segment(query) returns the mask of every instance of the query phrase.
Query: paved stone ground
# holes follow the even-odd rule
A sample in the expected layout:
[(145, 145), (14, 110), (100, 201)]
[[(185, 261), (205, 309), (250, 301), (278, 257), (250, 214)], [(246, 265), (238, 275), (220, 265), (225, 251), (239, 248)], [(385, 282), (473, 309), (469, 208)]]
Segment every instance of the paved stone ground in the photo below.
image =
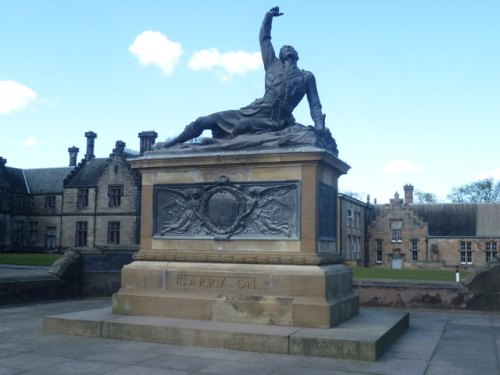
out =
[(410, 310), (410, 327), (377, 362), (368, 362), (297, 356), (255, 353), (181, 346), (47, 334), (41, 331), (43, 316), (110, 306), (110, 298), (78, 300), (7, 307), (0, 308), (0, 374), (52, 374), (107, 374), (120, 375), (139, 374), (143, 375), (224, 374), (252, 375), (263, 374), (291, 375), (306, 374), (318, 375), (377, 374), (433, 375), (438, 374), (454, 375), (469, 374), (479, 375), (500, 374), (499, 356), (500, 352), (500, 314), (473, 312), (431, 311), (420, 311)]

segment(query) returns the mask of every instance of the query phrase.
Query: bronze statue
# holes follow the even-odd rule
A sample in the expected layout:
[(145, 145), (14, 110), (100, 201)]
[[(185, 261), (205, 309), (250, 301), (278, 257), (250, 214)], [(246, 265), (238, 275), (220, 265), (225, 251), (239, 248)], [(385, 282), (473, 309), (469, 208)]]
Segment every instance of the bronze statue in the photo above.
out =
[(266, 13), (261, 27), (259, 36), (261, 52), (265, 71), (265, 93), (263, 98), (257, 99), (249, 105), (238, 110), (223, 111), (206, 116), (200, 117), (185, 128), (183, 132), (172, 140), (155, 145), (156, 149), (170, 146), (188, 141), (201, 135), (204, 130), (211, 130), (214, 139), (230, 139), (242, 134), (260, 134), (281, 131), (295, 124), (292, 112), (304, 97), (307, 96), (311, 115), (316, 130), (321, 131), (325, 126), (325, 120), (318, 94), (314, 75), (310, 72), (301, 70), (297, 67), (298, 54), (292, 46), (285, 45), (281, 49), (277, 59), (271, 40), (271, 28), (273, 18), (284, 14), (279, 12), (279, 7), (275, 7)]

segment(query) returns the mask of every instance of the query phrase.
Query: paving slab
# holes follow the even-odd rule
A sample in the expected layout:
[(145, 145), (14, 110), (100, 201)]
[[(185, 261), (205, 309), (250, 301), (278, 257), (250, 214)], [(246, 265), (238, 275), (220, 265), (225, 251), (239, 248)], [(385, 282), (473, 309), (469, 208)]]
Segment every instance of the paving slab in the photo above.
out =
[[(410, 326), (377, 361), (361, 361), (310, 356), (252, 352), (102, 338), (44, 333), (42, 329), (43, 316), (111, 307), (111, 300), (107, 298), (74, 300), (5, 307), (0, 307), (0, 327), (9, 327), (0, 331), (0, 374), (44, 375), (49, 374), (108, 374), (112, 375), (147, 374), (179, 375), (220, 373), (225, 374), (237, 373), (238, 375), (258, 371), (280, 375), (310, 374), (317, 375), (406, 375), (479, 374), (483, 375), (500, 374), (499, 356), (500, 340), (500, 313), (433, 310), (410, 310)], [(483, 344), (489, 338), (492, 351), (488, 349), (488, 358), (478, 355), (466, 355), (468, 347), (473, 352), (475, 344), (475, 326)], [(116, 363), (117, 356), (126, 357), (131, 351), (139, 352), (134, 358), (130, 357), (127, 363)], [(93, 355), (110, 351), (110, 355), (98, 357)], [(372, 311), (395, 311), (399, 310), (377, 308)], [(462, 345), (470, 335), (469, 347)], [(453, 345), (453, 340), (457, 340), (457, 345)], [(462, 357), (467, 360), (456, 360)]]

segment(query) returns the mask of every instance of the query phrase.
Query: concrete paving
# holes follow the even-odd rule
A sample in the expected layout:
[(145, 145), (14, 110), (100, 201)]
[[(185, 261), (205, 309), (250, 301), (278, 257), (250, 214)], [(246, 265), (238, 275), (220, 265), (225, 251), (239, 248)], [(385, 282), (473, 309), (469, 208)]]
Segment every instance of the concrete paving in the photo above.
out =
[(466, 374), (500, 374), (500, 313), (404, 310), (410, 312), (410, 328), (375, 362), (356, 361), (280, 354), (266, 354), (218, 349), (210, 349), (195, 347), (50, 334), (42, 333), (42, 317), (47, 316), (108, 307), (112, 304), (109, 298), (101, 299), (89, 299), (6, 307), (0, 308), (0, 374), (122, 374), (174, 375), (193, 374), (275, 374), (279, 375), (312, 374), (320, 375), (375, 374), (424, 374), (428, 375), (443, 374), (449, 375)]

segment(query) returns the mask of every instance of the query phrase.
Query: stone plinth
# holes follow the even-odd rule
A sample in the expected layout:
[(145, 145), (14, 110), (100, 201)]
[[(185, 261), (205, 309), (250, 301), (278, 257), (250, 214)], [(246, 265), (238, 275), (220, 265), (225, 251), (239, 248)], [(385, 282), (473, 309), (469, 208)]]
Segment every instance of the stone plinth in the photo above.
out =
[(350, 318), (358, 312), (358, 297), (352, 290), (352, 276), (350, 270), (340, 264), (315, 266), (201, 263), (169, 262), (151, 262), (137, 261), (125, 267), (122, 272), (122, 288), (113, 298), (113, 312), (120, 314), (177, 318), (227, 322), (266, 324), (289, 326), (330, 328)]
[(109, 308), (43, 317), (43, 329), (45, 333), (67, 334), (109, 339), (127, 340), (215, 348), (295, 355), (317, 356), (332, 358), (371, 361), (376, 361), (409, 326), (409, 314), (398, 311), (362, 309), (358, 315), (334, 328), (327, 329), (236, 323), (226, 323), (207, 321), (154, 317), (129, 316), (113, 314)]
[(131, 163), (142, 175), (141, 247), (135, 262), (125, 267), (122, 273), (122, 287), (113, 299), (113, 313), (230, 322), (330, 328), (358, 314), (358, 297), (352, 290), (352, 274), (336, 254), (337, 222), (336, 218), (337, 178), (348, 171), (349, 166), (330, 153), (315, 147), (304, 147), (297, 151), (284, 151), (192, 153), (151, 152)]

